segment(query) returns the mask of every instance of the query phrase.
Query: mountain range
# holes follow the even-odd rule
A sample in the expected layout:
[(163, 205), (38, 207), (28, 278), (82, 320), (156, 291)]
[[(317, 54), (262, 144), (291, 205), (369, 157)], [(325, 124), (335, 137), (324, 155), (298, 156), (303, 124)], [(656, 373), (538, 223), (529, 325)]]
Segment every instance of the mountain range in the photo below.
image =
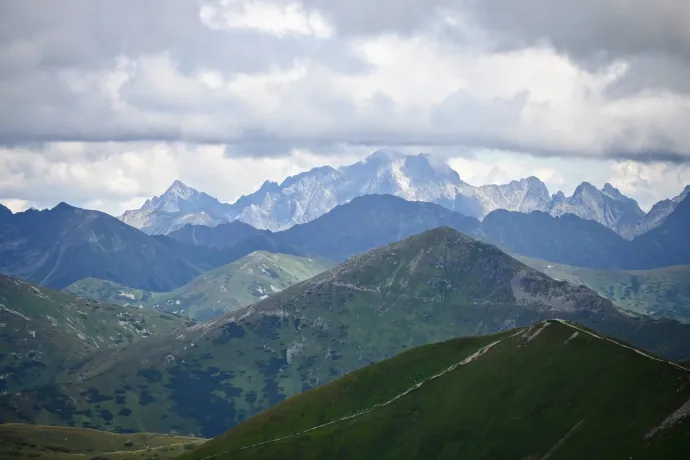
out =
[(690, 200), (686, 199), (676, 205), (673, 211), (660, 226), (630, 241), (599, 223), (570, 214), (555, 217), (546, 212), (536, 211), (528, 213), (500, 210), (491, 211), (481, 222), (431, 203), (412, 202), (390, 195), (367, 195), (355, 199), (306, 224), (297, 225), (285, 231), (275, 233), (264, 230), (248, 230), (246, 224), (235, 222), (214, 227), (188, 226), (169, 234), (170, 238), (187, 246), (195, 244), (228, 250), (223, 243), (227, 240), (235, 251), (261, 250), (267, 246), (280, 247), (282, 252), (340, 261), (369, 249), (400, 240), (407, 236), (441, 226), (448, 226), (480, 240), (497, 245), (508, 252), (528, 257), (570, 265), (600, 269), (642, 270), (674, 265), (690, 264), (690, 243), (685, 236), (690, 230)]
[(237, 259), (234, 253), (220, 251), (206, 247), (181, 244), (175, 240), (161, 235), (150, 236), (102, 212), (75, 208), (63, 202), (52, 209), (39, 211), (32, 209), (15, 214), (5, 211), (0, 222), (0, 273), (25, 279), (48, 287), (63, 288), (77, 281), (87, 278), (105, 279), (131, 287), (153, 291), (169, 291), (182, 285), (209, 269), (223, 265)]
[(100, 350), (56, 377), (52, 385), (0, 398), (0, 416), (3, 420), (127, 430), (195, 433), (211, 437), (282, 400), (331, 380), (343, 374), (394, 355), (407, 348), (456, 337), (489, 334), (554, 318), (573, 320), (669, 359), (690, 359), (689, 326), (673, 321), (652, 319), (626, 312), (587, 288), (557, 281), (513, 259), (495, 247), (470, 238), (443, 226), (357, 256), (328, 271), (290, 287), (258, 303), (167, 336), (154, 336), (118, 350)]
[(287, 178), (281, 184), (267, 181), (255, 193), (243, 196), (232, 204), (222, 203), (177, 181), (162, 195), (149, 200), (138, 210), (127, 211), (119, 219), (150, 234), (168, 234), (188, 224), (212, 226), (237, 220), (259, 229), (282, 231), (298, 224), (304, 224), (359, 196), (374, 194), (389, 194), (409, 200), (434, 203), (467, 216), (481, 219), (494, 210), (501, 209), (526, 213), (537, 211), (547, 212), (554, 216), (573, 214), (584, 219), (596, 221), (629, 239), (659, 226), (690, 190), (690, 186), (676, 198), (660, 202), (646, 215), (634, 200), (627, 197), (607, 182), (601, 190), (586, 182), (577, 187), (571, 197), (559, 192), (551, 196), (545, 184), (535, 176), (501, 185), (488, 185), (474, 187), (461, 180), (459, 174), (447, 165), (425, 154), (413, 156), (390, 150), (379, 150), (360, 162), (339, 168), (321, 167)]
[(448, 226), (480, 240), (495, 244), (510, 253), (569, 265), (601, 269), (635, 270), (690, 264), (690, 244), (686, 236), (690, 230), (690, 199), (681, 200), (661, 225), (629, 241), (597, 222), (568, 214), (558, 217), (539, 211), (528, 213), (494, 210), (481, 221), (432, 203), (408, 201), (391, 195), (366, 195), (352, 200), (307, 223), (279, 232), (260, 230), (236, 221), (212, 227), (188, 225), (168, 235), (148, 235), (100, 212), (83, 210), (62, 204), (51, 210), (6, 214), (0, 226), (0, 273), (19, 277), (50, 287), (62, 288), (86, 278), (95, 278), (150, 292), (168, 292), (178, 288), (207, 271), (227, 264), (256, 251), (311, 257), (334, 263), (363, 252), (439, 226)]

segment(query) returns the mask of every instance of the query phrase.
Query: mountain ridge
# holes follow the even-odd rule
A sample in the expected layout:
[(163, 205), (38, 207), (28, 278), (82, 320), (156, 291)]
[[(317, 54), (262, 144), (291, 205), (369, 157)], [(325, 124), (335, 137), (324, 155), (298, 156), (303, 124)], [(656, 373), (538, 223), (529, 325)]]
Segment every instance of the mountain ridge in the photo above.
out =
[[(687, 427), (685, 407), (690, 393), (687, 368), (648, 355), (629, 346), (567, 321), (549, 320), (527, 327), (487, 336), (460, 339), (414, 348), (345, 376), (323, 386), (294, 397), (242, 423), (183, 456), (181, 460), (203, 459), (348, 458), (444, 459), (449, 458), (583, 458), (685, 458), (690, 448), (684, 438)], [(619, 388), (620, 378), (641, 383)]]
[(463, 181), (455, 170), (427, 154), (409, 155), (393, 150), (378, 150), (363, 160), (337, 169), (329, 166), (317, 167), (287, 178), (281, 183), (265, 181), (255, 193), (242, 196), (234, 204), (222, 204), (214, 199), (205, 204), (198, 200), (188, 203), (192, 208), (185, 214), (178, 205), (172, 206), (174, 215), (157, 208), (159, 202), (176, 202), (181, 193), (173, 193), (173, 189), (186, 187), (186, 194), (192, 196), (205, 195), (176, 182), (164, 194), (149, 201), (138, 211), (129, 211), (119, 218), (150, 233), (168, 234), (190, 223), (214, 226), (230, 221), (238, 220), (263, 230), (282, 231), (298, 224), (306, 223), (359, 196), (371, 194), (390, 194), (412, 201), (431, 202), (471, 217), (482, 218), (497, 209), (522, 212), (543, 211), (556, 216), (571, 213), (583, 218), (596, 221), (612, 229), (627, 239), (631, 239), (664, 218), (672, 210), (670, 206), (659, 206), (654, 212), (663, 216), (645, 222), (645, 214), (634, 201), (607, 182), (600, 190), (584, 181), (569, 198), (560, 192), (550, 196), (545, 183), (533, 176), (501, 185), (472, 186)]
[(0, 397), (21, 390), (29, 390), (45, 384), (52, 378), (96, 350), (115, 348), (120, 348), (124, 345), (173, 331), (179, 331), (195, 322), (178, 316), (148, 309), (128, 308), (83, 298), (73, 294), (42, 287), (11, 277), (0, 275), (0, 342), (2, 346), (0, 354), (0, 366), (3, 370), (0, 380)]
[(79, 280), (90, 277), (104, 279), (135, 288), (153, 291), (167, 291), (177, 288), (202, 272), (234, 260), (234, 254), (207, 247), (187, 245), (162, 235), (150, 236), (105, 213), (77, 208), (64, 202), (49, 210), (31, 210), (10, 215), (0, 222), (0, 273), (26, 279), (48, 287), (63, 288)]

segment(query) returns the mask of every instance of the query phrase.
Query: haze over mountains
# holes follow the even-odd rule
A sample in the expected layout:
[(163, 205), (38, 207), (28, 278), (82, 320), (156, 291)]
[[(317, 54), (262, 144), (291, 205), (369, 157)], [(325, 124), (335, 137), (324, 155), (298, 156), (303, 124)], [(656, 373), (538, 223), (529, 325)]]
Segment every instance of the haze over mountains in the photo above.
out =
[(413, 156), (390, 150), (380, 150), (360, 162), (339, 168), (321, 167), (287, 178), (280, 184), (266, 181), (255, 193), (242, 197), (233, 204), (220, 203), (217, 199), (188, 187), (177, 180), (163, 195), (147, 201), (141, 209), (124, 213), (121, 220), (150, 234), (167, 234), (188, 224), (213, 226), (238, 219), (256, 228), (278, 231), (313, 220), (329, 211), (337, 205), (346, 203), (356, 197), (371, 194), (390, 194), (412, 201), (432, 202), (470, 217), (482, 218), (496, 209), (522, 212), (543, 211), (555, 216), (573, 214), (584, 219), (596, 221), (629, 239), (659, 226), (687, 194), (690, 188), (675, 198), (660, 203), (646, 215), (634, 200), (624, 195), (608, 183), (600, 190), (586, 182), (577, 187), (572, 196), (568, 197), (561, 192), (551, 195), (543, 182), (534, 176), (502, 185), (488, 185), (474, 187), (461, 180), (460, 175), (446, 164), (424, 154)]

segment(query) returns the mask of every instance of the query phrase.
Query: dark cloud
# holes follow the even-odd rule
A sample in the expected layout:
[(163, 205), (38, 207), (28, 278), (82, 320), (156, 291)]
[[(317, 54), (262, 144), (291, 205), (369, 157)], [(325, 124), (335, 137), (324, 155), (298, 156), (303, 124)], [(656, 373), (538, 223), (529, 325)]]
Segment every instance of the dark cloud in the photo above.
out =
[(558, 1), (540, 0), (525, 0), (518, 2), (511, 0), (468, 0), (463, 2), (472, 18), (492, 32), (495, 43), (502, 49), (516, 49), (538, 45), (549, 44), (559, 51), (566, 54), (588, 69), (593, 69), (608, 65), (619, 60), (629, 61), (631, 65), (618, 90), (628, 92), (634, 92), (650, 88), (688, 91), (688, 66), (690, 62), (690, 5), (686, 0), (562, 0)]
[[(63, 0), (57, 3), (34, 0), (4, 0), (0, 7), (0, 144), (52, 141), (120, 142), (151, 141), (228, 144), (228, 156), (285, 156), (293, 147), (337, 154), (339, 145), (452, 146), (497, 148), (543, 155), (571, 155), (674, 160), (690, 158), (682, 117), (688, 113), (681, 103), (671, 108), (675, 118), (661, 121), (623, 116), (615, 111), (601, 115), (607, 103), (626, 99), (643, 91), (681, 93), (690, 89), (690, 29), (686, 28), (690, 5), (680, 1), (522, 0), (354, 0), (350, 1), (304, 0), (305, 9), (319, 11), (333, 26), (336, 34), (326, 39), (291, 33), (281, 37), (253, 29), (211, 29), (200, 19), (199, 3), (187, 0)], [(584, 102), (595, 120), (585, 127), (577, 116), (571, 131), (582, 129), (590, 144), (579, 143), (577, 131), (562, 139), (530, 120), (535, 111), (562, 113), (564, 108), (532, 101), (529, 90), (511, 96), (474, 94), (468, 90), (456, 91), (435, 107), (406, 106), (380, 90), (347, 86), (341, 77), (361, 74), (372, 70), (351, 44), (385, 33), (404, 35), (420, 34), (443, 42), (444, 51), (454, 48), (444, 41), (481, 37), (475, 51), (493, 44), (501, 50), (518, 49), (546, 43), (577, 61), (584, 68), (595, 69), (623, 59), (628, 69), (623, 76), (604, 88), (595, 103)], [(271, 81), (261, 95), (252, 84), (233, 91), (212, 89), (195, 78), (201, 71), (218, 70), (227, 86), (246, 76), (298, 66), (300, 62), (310, 62), (308, 75), (289, 81)], [(447, 12), (462, 20), (457, 32), (437, 21)], [(487, 75), (487, 79), (511, 79), (511, 74)], [(631, 107), (631, 113), (645, 113), (645, 105)], [(201, 4), (219, 7), (219, 3), (206, 0)], [(410, 61), (410, 73), (420, 63)], [(432, 78), (421, 84), (435, 86)], [(598, 123), (611, 125), (599, 131)]]
[(642, 55), (632, 57), (627, 60), (627, 70), (621, 78), (607, 87), (606, 92), (607, 98), (618, 99), (628, 97), (644, 91), (667, 92), (686, 94), (690, 94), (690, 60), (682, 60), (670, 55)]
[(397, 33), (408, 34), (428, 26), (436, 15), (438, 7), (455, 7), (460, 3), (456, 0), (365, 0), (334, 1), (328, 0), (304, 0), (304, 4), (309, 7), (318, 9), (335, 25), (340, 33), (358, 35), (377, 35), (383, 33)]
[[(126, 56), (132, 59), (166, 52), (178, 63), (182, 72), (189, 73), (200, 68), (211, 68), (242, 72), (260, 72), (277, 65), (290, 65), (295, 58), (315, 55), (330, 56), (340, 54), (356, 70), (360, 64), (336, 41), (315, 41), (296, 36), (277, 37), (246, 29), (211, 29), (201, 22), (198, 2), (188, 0), (106, 0), (95, 2), (88, 0), (63, 0), (59, 2), (44, 2), (36, 0), (7, 0), (0, 3), (0, 71), (8, 73), (39, 68), (69, 68), (92, 69), (110, 65), (115, 57)], [(342, 71), (344, 66), (341, 60), (338, 64)]]
[(519, 2), (508, 0), (469, 1), (463, 2), (478, 21), (496, 33), (515, 40), (517, 45), (532, 44), (545, 40), (574, 56), (585, 58), (599, 56), (603, 53), (612, 57), (622, 57), (644, 54), (671, 54), (690, 57), (690, 29), (686, 28), (690, 17), (690, 4), (683, 0), (659, 0), (652, 2), (645, 0), (563, 0), (556, 2), (545, 0), (526, 0)]

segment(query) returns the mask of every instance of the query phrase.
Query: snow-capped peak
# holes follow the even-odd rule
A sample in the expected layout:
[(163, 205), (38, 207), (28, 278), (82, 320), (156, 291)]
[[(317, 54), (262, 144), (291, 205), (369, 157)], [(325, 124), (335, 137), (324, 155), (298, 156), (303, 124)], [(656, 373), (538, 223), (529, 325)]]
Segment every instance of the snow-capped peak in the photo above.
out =
[[(474, 187), (462, 181), (459, 174), (440, 158), (426, 154), (408, 155), (393, 149), (382, 149), (374, 152), (362, 161), (335, 169), (329, 166), (318, 167), (287, 178), (281, 183), (265, 181), (256, 192), (243, 196), (233, 204), (225, 204), (178, 181), (174, 182), (161, 196), (152, 198), (139, 211), (129, 211), (121, 218), (126, 222), (151, 233), (168, 233), (188, 223), (211, 225), (237, 220), (261, 229), (277, 231), (308, 222), (357, 197), (370, 194), (390, 194), (409, 200), (435, 203), (466, 215), (481, 218), (497, 208), (521, 212), (544, 211), (556, 216), (571, 213), (583, 218), (596, 221), (624, 235), (639, 222), (644, 214), (634, 200), (625, 196), (611, 184), (605, 184), (601, 190), (589, 183), (583, 181), (569, 198), (561, 191), (551, 196), (545, 184), (538, 177), (531, 176), (505, 184)], [(680, 201), (690, 193), (690, 186), (673, 201)]]
[(486, 213), (499, 209), (522, 212), (541, 211), (547, 211), (549, 204), (549, 192), (545, 184), (540, 180), (533, 176), (522, 179), (509, 182), (511, 183), (500, 185), (485, 185), (477, 188), (475, 194), (484, 207)]
[(171, 186), (167, 189), (163, 196), (170, 197), (176, 197), (182, 199), (187, 199), (199, 193), (196, 189), (191, 188), (179, 180), (175, 180)]
[(391, 162), (397, 160), (403, 160), (408, 156), (403, 153), (399, 151), (391, 149), (379, 149), (368, 156), (364, 161), (369, 163), (376, 162)]
[(153, 198), (150, 203), (151, 208), (165, 212), (180, 212), (185, 204), (191, 204), (191, 202), (200, 196), (200, 192), (190, 187), (178, 180), (176, 180), (161, 196)]
[(126, 223), (149, 233), (156, 234), (167, 234), (187, 224), (194, 224), (214, 226), (231, 220), (232, 211), (231, 206), (220, 202), (216, 199), (189, 186), (176, 179), (164, 193), (149, 200), (138, 210), (125, 212), (120, 218)]
[(560, 192), (553, 197), (549, 210), (552, 215), (559, 216), (566, 214), (573, 214), (584, 219), (596, 221), (614, 230), (626, 238), (632, 238), (636, 226), (645, 214), (639, 207), (636, 201), (624, 195), (618, 190), (608, 183), (600, 190), (588, 182), (583, 182), (575, 190), (571, 197), (567, 197)]

